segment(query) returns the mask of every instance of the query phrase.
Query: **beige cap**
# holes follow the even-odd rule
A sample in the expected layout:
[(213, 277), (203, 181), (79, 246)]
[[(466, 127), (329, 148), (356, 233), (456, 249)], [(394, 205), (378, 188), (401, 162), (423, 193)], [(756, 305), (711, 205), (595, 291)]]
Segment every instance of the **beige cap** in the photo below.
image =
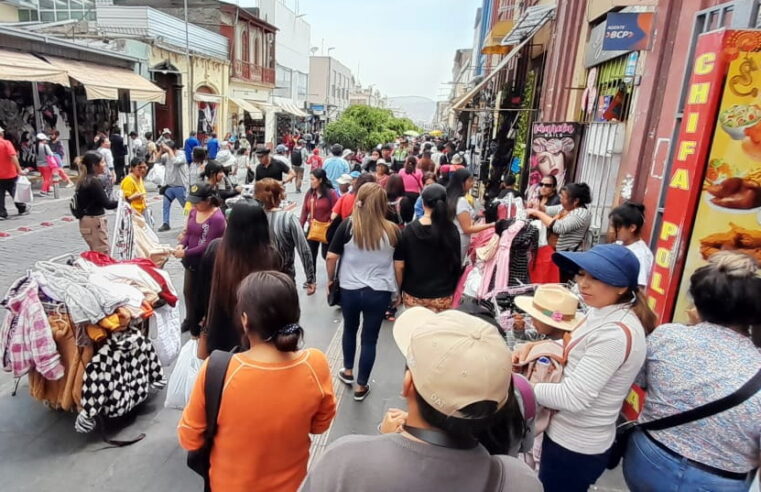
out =
[(481, 319), (456, 310), (449, 310), (437, 314), (423, 307), (412, 307), (401, 314), (394, 325), (393, 334), (398, 347), (405, 356), (418, 394), (437, 411), (447, 416), (468, 418), (459, 411), (474, 403), (485, 401), (495, 401), (500, 409), (507, 401), (511, 375), (511, 352), (495, 326)]
[(568, 289), (560, 285), (540, 285), (533, 296), (517, 296), (514, 301), (515, 305), (535, 319), (547, 325), (566, 331), (573, 331), (584, 319), (578, 312), (578, 298)]

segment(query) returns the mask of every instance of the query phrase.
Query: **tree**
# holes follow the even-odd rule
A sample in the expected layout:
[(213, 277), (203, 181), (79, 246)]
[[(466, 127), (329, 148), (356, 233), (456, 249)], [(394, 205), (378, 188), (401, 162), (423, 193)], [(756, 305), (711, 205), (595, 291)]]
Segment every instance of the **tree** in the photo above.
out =
[(326, 127), (325, 138), (328, 144), (338, 143), (347, 148), (368, 150), (380, 144), (391, 142), (396, 138), (411, 130), (422, 132), (409, 118), (396, 118), (390, 110), (361, 105), (352, 105), (344, 111), (340, 118)]

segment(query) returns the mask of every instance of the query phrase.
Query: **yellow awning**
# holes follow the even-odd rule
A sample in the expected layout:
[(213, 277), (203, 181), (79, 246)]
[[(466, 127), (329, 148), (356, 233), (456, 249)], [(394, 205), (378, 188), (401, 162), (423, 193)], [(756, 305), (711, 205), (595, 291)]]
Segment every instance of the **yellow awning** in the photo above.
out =
[(70, 86), (69, 77), (66, 71), (42, 60), (31, 54), (2, 49), (0, 49), (0, 80), (32, 82), (46, 82), (59, 84), (68, 87)]
[(485, 43), (480, 53), (488, 55), (506, 54), (510, 51), (511, 47), (506, 45), (501, 44), (502, 39), (513, 29), (515, 22), (512, 20), (504, 20), (496, 22), (485, 38)]
[(240, 109), (249, 113), (252, 119), (263, 119), (264, 115), (260, 110), (246, 100), (230, 97), (228, 100), (240, 108)]
[(153, 102), (164, 104), (165, 100), (165, 92), (160, 88), (140, 75), (129, 70), (104, 66), (91, 63), (60, 58), (50, 57), (50, 62), (56, 67), (65, 70), (69, 77), (81, 83), (85, 89), (87, 100), (100, 99), (117, 100), (119, 90), (128, 90), (132, 101)]

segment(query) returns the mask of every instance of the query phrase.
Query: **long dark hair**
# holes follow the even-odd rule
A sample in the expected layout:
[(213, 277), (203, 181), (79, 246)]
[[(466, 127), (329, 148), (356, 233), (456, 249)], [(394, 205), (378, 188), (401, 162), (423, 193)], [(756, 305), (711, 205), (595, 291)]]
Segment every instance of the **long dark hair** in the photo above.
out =
[(412, 155), (409, 155), (405, 161), (404, 165), (404, 169), (407, 174), (414, 174), (417, 166), (417, 162), (418, 162), (416, 157)]
[(432, 184), (423, 189), (421, 196), (424, 206), (432, 210), (431, 215), (431, 230), (436, 240), (437, 244), (442, 244), (447, 252), (451, 254), (451, 261), (448, 263), (449, 267), (459, 270), (462, 263), (461, 255), (461, 251), (459, 243), (455, 244), (454, 238), (458, 238), (457, 230), (453, 222), (449, 217), (447, 199), (447, 190), (442, 185), (436, 184)]
[(231, 327), (223, 325), (232, 322), (237, 331), (236, 335), (239, 340), (242, 330), (237, 319), (233, 319), (236, 302), (236, 294), (241, 281), (252, 272), (268, 270), (278, 270), (281, 265), (280, 257), (271, 243), (267, 216), (262, 206), (257, 201), (243, 201), (235, 204), (231, 209), (226, 229), (216, 254), (212, 278), (211, 295), (207, 313), (207, 324), (210, 328), (208, 340), (209, 349), (218, 348), (229, 349), (237, 344), (230, 334)]
[(645, 206), (641, 204), (628, 201), (623, 204), (613, 209), (609, 215), (610, 223), (616, 232), (622, 228), (627, 228), (633, 225), (636, 226), (636, 233), (640, 233), (644, 223)]
[(96, 151), (87, 151), (82, 157), (80, 161), (80, 178), (78, 182), (77, 189), (86, 183), (98, 178), (98, 173), (96, 169), (103, 159), (102, 155)]
[(469, 170), (463, 168), (449, 174), (449, 180), (447, 186), (447, 196), (448, 212), (450, 220), (454, 220), (456, 213), (456, 209), (458, 200), (465, 195), (465, 182), (473, 176)]
[(243, 327), (246, 334), (253, 334), (266, 343), (272, 343), (280, 352), (294, 352), (298, 349), (303, 337), (303, 329), (298, 324), (300, 317), (300, 310), (298, 293), (294, 281), (286, 274), (275, 271), (261, 271), (249, 274), (242, 280), (237, 292), (237, 307), (238, 319), (244, 312), (247, 316), (247, 325)]
[[(321, 168), (316, 168), (311, 173), (320, 183), (318, 190), (321, 197), (322, 196), (327, 196), (332, 188), (332, 184), (328, 178), (325, 170)], [(311, 193), (314, 193), (314, 190), (309, 189)]]
[(404, 182), (401, 176), (397, 174), (393, 174), (388, 177), (385, 188), (388, 198), (388, 202), (394, 202), (399, 198), (405, 195)]

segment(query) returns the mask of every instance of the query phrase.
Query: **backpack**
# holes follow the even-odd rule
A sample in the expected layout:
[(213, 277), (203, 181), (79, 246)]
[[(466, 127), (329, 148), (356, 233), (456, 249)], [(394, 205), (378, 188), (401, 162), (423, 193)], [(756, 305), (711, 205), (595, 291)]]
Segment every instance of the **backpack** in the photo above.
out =
[(291, 153), (291, 165), (294, 166), (299, 167), (303, 165), (303, 156), (302, 149), (298, 148), (300, 149), (294, 149)]
[(84, 217), (84, 210), (80, 206), (78, 202), (78, 189), (71, 197), (69, 206), (72, 214), (76, 219), (80, 219)]

